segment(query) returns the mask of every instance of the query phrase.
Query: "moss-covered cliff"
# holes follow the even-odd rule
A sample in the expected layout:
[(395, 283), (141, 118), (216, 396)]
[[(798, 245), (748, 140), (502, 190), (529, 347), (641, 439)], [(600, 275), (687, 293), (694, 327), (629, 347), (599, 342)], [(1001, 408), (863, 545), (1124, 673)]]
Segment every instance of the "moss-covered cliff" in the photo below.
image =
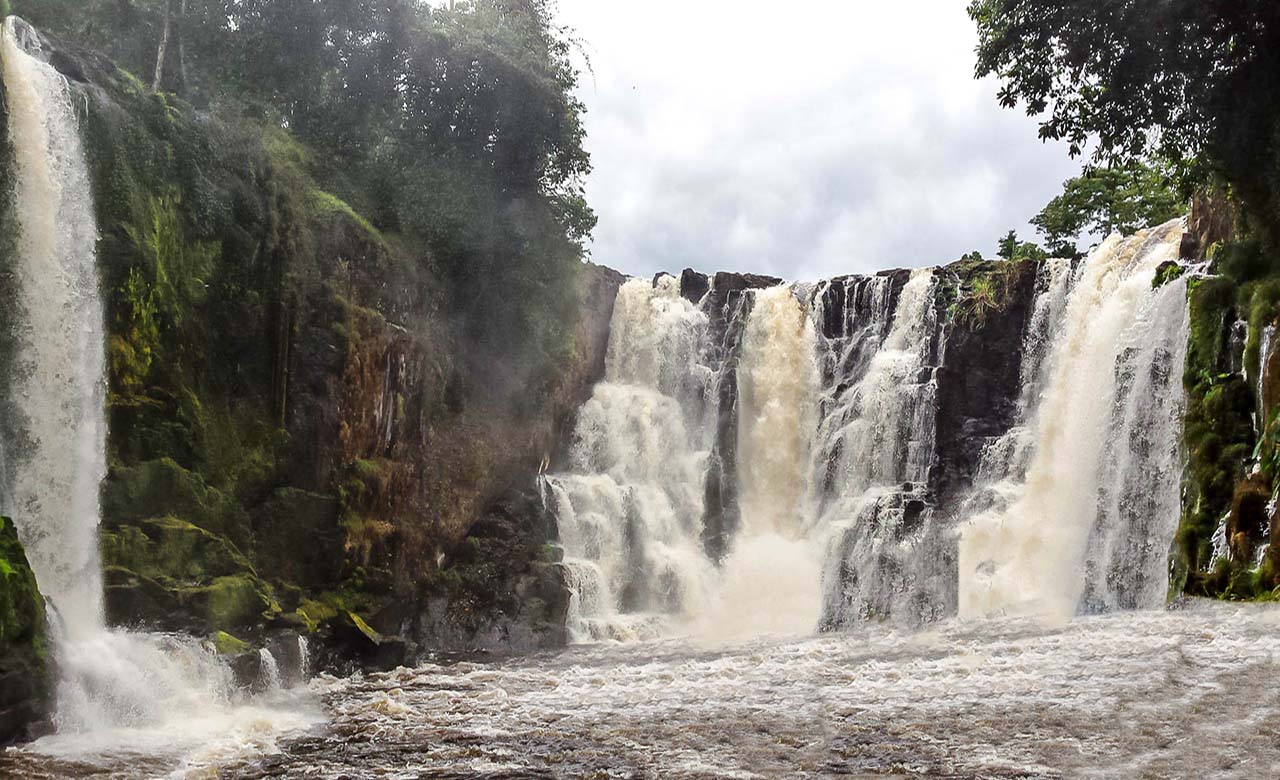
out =
[[(371, 640), (402, 633), (419, 605), (467, 602), (467, 577), (448, 573), (469, 560), (468, 532), (504, 496), (533, 489), (537, 469), (555, 453), (564, 425), (601, 371), (617, 274), (579, 263), (564, 288), (564, 345), (535, 373), (499, 377), (446, 298), (464, 292), (440, 273), (431, 249), (411, 236), (381, 233), (341, 200), (319, 188), (310, 172), (312, 153), (279, 127), (224, 120), (150, 89), (100, 55), (50, 39), (50, 61), (72, 82), (94, 183), (108, 336), (109, 476), (103, 488), (103, 546), (109, 616), (114, 622), (252, 639), (283, 629), (317, 633), (342, 654), (360, 656)], [(499, 568), (515, 576), (541, 561), (538, 511), (507, 517), (525, 543), (502, 548)], [(541, 574), (548, 604), (567, 597), (552, 570)], [(562, 641), (552, 632), (532, 643)], [(439, 629), (418, 636), (432, 643)], [(502, 286), (500, 273), (484, 283)]]
[(1189, 297), (1191, 328), (1184, 382), (1189, 397), (1184, 429), (1188, 462), (1184, 483), (1183, 517), (1177, 537), (1171, 593), (1238, 599), (1273, 598), (1280, 581), (1280, 554), (1276, 502), (1280, 479), (1280, 369), (1274, 336), (1280, 321), (1280, 268), (1242, 227), (1229, 201), (1220, 196), (1196, 199), (1183, 252), (1193, 259), (1208, 258), (1214, 276), (1191, 281)]

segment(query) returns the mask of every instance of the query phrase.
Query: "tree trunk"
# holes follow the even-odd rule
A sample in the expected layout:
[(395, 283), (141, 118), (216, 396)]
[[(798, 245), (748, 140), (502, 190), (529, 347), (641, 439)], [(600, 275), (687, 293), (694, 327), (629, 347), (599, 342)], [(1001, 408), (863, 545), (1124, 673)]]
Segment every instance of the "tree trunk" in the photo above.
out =
[(163, 77), (163, 70), (169, 41), (171, 24), (171, 0), (166, 0), (165, 4), (162, 30), (158, 48), (154, 77), (151, 87), (152, 91), (159, 91)]

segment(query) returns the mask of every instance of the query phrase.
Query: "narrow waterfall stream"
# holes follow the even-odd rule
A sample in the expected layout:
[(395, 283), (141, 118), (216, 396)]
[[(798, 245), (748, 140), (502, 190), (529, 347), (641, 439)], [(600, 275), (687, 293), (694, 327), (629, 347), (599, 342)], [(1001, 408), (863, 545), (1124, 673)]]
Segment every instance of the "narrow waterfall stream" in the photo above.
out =
[(24, 23), (12, 16), (5, 21), (0, 53), (10, 116), (9, 139), (16, 157), (15, 202), (18, 206), (18, 242), (12, 277), (15, 281), (14, 348), (0, 421), (0, 513), (13, 517), (42, 591), (47, 596), (58, 676), (54, 718), (55, 733), (33, 744), (32, 751), (79, 754), (94, 750), (168, 753), (196, 746), (212, 755), (315, 719), (304, 706), (273, 710), (236, 702), (230, 670), (208, 643), (189, 637), (108, 629), (104, 615), (102, 570), (99, 558), (99, 485), (106, 474), (105, 357), (102, 304), (96, 263), (94, 205), (72, 97), (65, 79), (40, 58), (40, 42)]

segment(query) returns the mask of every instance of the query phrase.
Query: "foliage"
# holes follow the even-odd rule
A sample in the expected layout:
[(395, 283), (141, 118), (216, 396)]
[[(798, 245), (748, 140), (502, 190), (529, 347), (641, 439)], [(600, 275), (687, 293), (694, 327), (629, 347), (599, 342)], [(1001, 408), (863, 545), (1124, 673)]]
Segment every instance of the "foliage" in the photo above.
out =
[(1065, 183), (1063, 192), (1051, 200), (1031, 222), (1045, 238), (1051, 254), (1072, 257), (1077, 251), (1077, 242), (1082, 234), (1105, 236), (1115, 232), (1130, 234), (1147, 226), (1160, 224), (1186, 213), (1187, 202), (1177, 190), (1169, 174), (1141, 162), (1132, 162), (1125, 165), (1093, 168)]
[(1020, 242), (1014, 230), (1010, 230), (999, 242), (997, 254), (1002, 260), (1010, 261), (1027, 259), (1037, 261), (1046, 259), (1049, 255), (1040, 247), (1032, 242)]
[(1280, 88), (1280, 5), (1271, 0), (1204, 2), (1197, 0), (1132, 0), (1123, 3), (1088, 0), (973, 0), (967, 8), (979, 31), (977, 75), (996, 75), (1002, 82), (998, 100), (1009, 108), (1023, 103), (1029, 115), (1040, 117), (1040, 137), (1067, 141), (1072, 155), (1082, 154), (1092, 142), (1094, 161), (1116, 163), (1152, 158), (1169, 161), (1184, 184), (1204, 180), (1210, 171), (1220, 173), (1234, 188), (1273, 245), (1280, 234)]
[(589, 170), (569, 34), (552, 24), (549, 0), (475, 0), (440, 9), (416, 0), (360, 0), (321, 4), (308, 0), (189, 0), (180, 6), (155, 0), (18, 0), (17, 10), (36, 24), (101, 49), (136, 73), (151, 74), (166, 13), (186, 9), (174, 22), (177, 45), (167, 47), (163, 85), (198, 105), (208, 105), (290, 131), (312, 154), (296, 155), (295, 162), (317, 179), (323, 191), (311, 196), (312, 207), (359, 212), (377, 234), (405, 233), (431, 250), (423, 260), (444, 274), (461, 334), (476, 345), (474, 367), (489, 385), (488, 365), (514, 366), (506, 382), (523, 385), (546, 380), (549, 365), (567, 349), (575, 278), (595, 217), (585, 203), (582, 181)]

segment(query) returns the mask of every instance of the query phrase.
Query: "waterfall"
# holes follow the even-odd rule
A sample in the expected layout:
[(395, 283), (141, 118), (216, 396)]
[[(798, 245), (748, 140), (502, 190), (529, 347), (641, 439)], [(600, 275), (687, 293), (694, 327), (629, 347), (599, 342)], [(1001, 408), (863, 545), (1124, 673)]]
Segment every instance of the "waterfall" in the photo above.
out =
[(817, 373), (814, 325), (789, 287), (783, 286), (757, 292), (747, 325), (739, 383), (739, 424), (742, 533), (748, 536), (770, 535), (793, 540), (802, 536), (802, 504), (805, 498), (810, 441), (817, 414)]
[[(930, 617), (942, 609), (935, 602), (946, 599), (933, 591), (939, 573), (948, 568), (931, 532), (933, 517), (927, 503), (927, 481), (934, 454), (936, 371), (942, 352), (936, 301), (938, 281), (932, 268), (913, 271), (901, 289), (892, 317), (861, 331), (862, 336), (885, 332), (883, 339), (874, 342), (870, 357), (831, 377), (833, 404), (821, 427), (817, 466), (825, 469), (827, 482), (821, 516), (830, 538), (824, 573), (823, 627), (846, 627), (851, 621), (906, 613)], [(835, 339), (828, 348), (840, 352), (858, 348)]]
[(819, 374), (815, 350), (816, 328), (796, 290), (787, 285), (755, 291), (743, 334), (742, 357), (738, 372), (738, 430), (741, 525), (729, 548), (711, 595), (693, 625), (697, 633), (719, 639), (803, 632), (812, 629), (818, 619), (820, 550), (809, 536), (806, 508), (810, 500), (809, 463), (813, 432), (817, 419)]
[(1009, 503), (969, 519), (959, 538), (959, 609), (961, 616), (997, 613), (1031, 613), (1070, 617), (1087, 597), (1086, 607), (1155, 606), (1164, 598), (1168, 549), (1177, 520), (1181, 464), (1178, 443), (1183, 402), (1181, 376), (1187, 338), (1186, 283), (1180, 280), (1153, 291), (1151, 279), (1160, 262), (1178, 259), (1181, 225), (1174, 223), (1124, 239), (1113, 234), (1085, 261), (1073, 286), (1051, 354), (1042, 396), (1036, 402), (1031, 460)]
[(103, 582), (98, 550), (99, 486), (106, 473), (104, 318), (95, 253), (97, 234), (89, 175), (68, 84), (42, 57), (40, 38), (20, 19), (8, 17), (0, 47), (9, 118), (9, 139), (15, 158), (16, 245), (9, 270), (13, 277), (10, 344), (0, 411), (0, 511), (13, 517), (41, 589), (51, 603), (50, 622), (58, 672), (54, 724), (58, 734), (36, 744), (54, 750), (82, 748), (96, 743), (86, 733), (121, 734), (120, 728), (160, 727), (171, 745), (186, 734), (223, 728), (234, 691), (231, 672), (208, 644), (195, 638), (107, 629), (103, 606)]
[(15, 155), (14, 200), (19, 228), (13, 261), (16, 305), (11, 317), (17, 325), (9, 374), (8, 405), (1, 448), (4, 452), (3, 513), (13, 515), (43, 593), (53, 602), (70, 640), (95, 635), (103, 628), (102, 581), (98, 550), (98, 488), (105, 474), (105, 370), (103, 320), (95, 253), (97, 235), (87, 169), (72, 105), (63, 78), (49, 65), (28, 54), (23, 47), (37, 45), (30, 29), (13, 16), (5, 21), (2, 58), (10, 119), (9, 138)]
[[(1188, 325), (1185, 278), (1152, 288), (1155, 267), (1178, 256), (1180, 221), (1127, 237), (1111, 236), (1086, 259), (981, 267), (985, 295), (1003, 278), (1005, 300), (983, 303), (995, 325), (963, 314), (970, 265), (838, 278), (815, 285), (751, 286), (758, 281), (718, 276), (699, 304), (685, 298), (674, 277), (628, 281), (618, 292), (605, 379), (580, 411), (567, 470), (547, 478), (548, 505), (557, 519), (572, 592), (570, 630), (577, 640), (689, 632), (722, 638), (852, 627), (862, 620), (889, 618), (915, 624), (958, 614), (1025, 613), (1057, 615), (1158, 606), (1165, 596), (1169, 553), (1180, 510), (1182, 384)], [(995, 389), (991, 415), (956, 405), (956, 387)], [(969, 366), (976, 339), (982, 349), (1017, 352), (1007, 368)]]
[(572, 472), (547, 477), (573, 592), (568, 628), (574, 638), (624, 638), (647, 633), (661, 616), (689, 614), (703, 600), (712, 567), (702, 551), (703, 484), (708, 448), (706, 401), (709, 370), (700, 363), (705, 347), (708, 317), (681, 296), (675, 279), (662, 276), (655, 286), (640, 280), (627, 281), (618, 292), (606, 362), (606, 376), (579, 412), (570, 456)]

